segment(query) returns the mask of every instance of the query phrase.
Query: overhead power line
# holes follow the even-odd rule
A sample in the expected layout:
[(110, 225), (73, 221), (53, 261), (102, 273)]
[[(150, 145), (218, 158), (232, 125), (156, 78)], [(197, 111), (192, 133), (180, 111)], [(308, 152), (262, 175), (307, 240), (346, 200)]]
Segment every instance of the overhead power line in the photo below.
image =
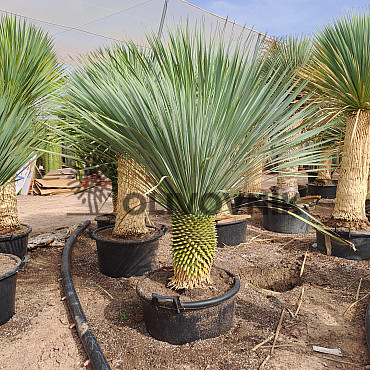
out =
[(100, 18), (83, 24), (76, 27), (68, 27), (68, 29), (54, 34), (52, 35), (54, 36), (67, 32), (71, 30), (77, 30), (81, 31), (80, 28), (102, 20), (106, 19), (132, 9), (136, 7), (140, 6), (152, 1), (153, 0), (147, 0), (140, 3), (124, 9), (120, 11), (115, 12), (111, 14)]
[(119, 42), (123, 41), (109, 36), (103, 35), (96, 33), (79, 29), (61, 24), (56, 23), (39, 19), (19, 14), (14, 13), (1, 9), (0, 10), (0, 11), (9, 15), (13, 15), (33, 21), (42, 23), (59, 27), (66, 28), (72, 31), (72, 30), (96, 36), (103, 38), (108, 39)]

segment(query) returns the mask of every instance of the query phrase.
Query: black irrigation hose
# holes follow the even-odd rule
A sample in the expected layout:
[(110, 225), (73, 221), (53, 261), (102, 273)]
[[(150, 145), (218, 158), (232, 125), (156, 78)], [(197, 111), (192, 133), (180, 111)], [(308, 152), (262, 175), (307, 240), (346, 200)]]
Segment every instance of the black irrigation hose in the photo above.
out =
[(68, 240), (65, 246), (62, 257), (61, 271), (62, 281), (66, 295), (66, 301), (72, 317), (76, 324), (77, 330), (89, 358), (94, 369), (104, 370), (105, 369), (111, 369), (95, 338), (89, 325), (86, 319), (73, 284), (70, 268), (71, 253), (74, 245), (79, 235), (90, 225), (90, 221), (88, 220), (78, 227)]

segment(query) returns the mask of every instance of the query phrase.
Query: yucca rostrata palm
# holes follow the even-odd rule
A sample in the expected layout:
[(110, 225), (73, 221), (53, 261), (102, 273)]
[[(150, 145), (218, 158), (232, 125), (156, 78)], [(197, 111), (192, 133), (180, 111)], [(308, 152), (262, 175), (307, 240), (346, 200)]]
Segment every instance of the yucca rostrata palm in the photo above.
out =
[(30, 109), (22, 107), (20, 103), (14, 103), (14, 98), (11, 93), (4, 92), (0, 99), (0, 235), (11, 233), (20, 226), (17, 215), (17, 199), (15, 195), (15, 190), (14, 177), (16, 173), (27, 161), (34, 150), (34, 146), (39, 143), (37, 139), (43, 134), (42, 127), (35, 125), (35, 112)]
[[(87, 127), (81, 121), (73, 120), (73, 125), (65, 125), (64, 122), (69, 119), (66, 115), (56, 120), (50, 120), (47, 126), (48, 132), (48, 141), (53, 143), (64, 150), (64, 156), (77, 162), (75, 166), (77, 170), (84, 170), (87, 162), (90, 168), (98, 169), (112, 181), (112, 192), (113, 213), (116, 213), (117, 195), (118, 191), (117, 176), (117, 154), (107, 143), (103, 143), (101, 139), (94, 137), (90, 131), (84, 131)], [(62, 94), (57, 104), (60, 112), (65, 102), (64, 98), (64, 94)]]
[(343, 225), (359, 229), (369, 227), (365, 212), (365, 204), (369, 166), (370, 136), (370, 12), (366, 11), (362, 13), (351, 13), (340, 17), (331, 24), (326, 24), (316, 34), (314, 41), (315, 49), (312, 64), (308, 71), (312, 78), (320, 99), (335, 112), (343, 112), (346, 117), (346, 125), (342, 159), (338, 182), (332, 225)]
[[(267, 53), (267, 59), (266, 68), (267, 72), (272, 65), (275, 69), (284, 71), (292, 76), (296, 76), (295, 81), (299, 81), (302, 68), (310, 61), (312, 46), (311, 38), (307, 36), (296, 36), (290, 35), (279, 40), (269, 41), (269, 47)], [(277, 184), (288, 199), (294, 199), (298, 190), (298, 166), (293, 164), (290, 166), (286, 166), (277, 178)], [(299, 150), (299, 147), (295, 147), (290, 150), (295, 151)], [(304, 95), (306, 91), (302, 91), (302, 95)], [(296, 135), (300, 135), (298, 131)]]
[(67, 82), (68, 88), (60, 99), (58, 113), (61, 117), (60, 124), (51, 128), (63, 141), (68, 143), (74, 154), (81, 158), (90, 158), (112, 179), (114, 204), (116, 216), (116, 222), (113, 232), (115, 236), (123, 237), (146, 233), (147, 229), (145, 225), (145, 215), (142, 211), (144, 198), (142, 193), (147, 185), (146, 181), (141, 181), (141, 168), (127, 152), (120, 152), (114, 149), (109, 141), (108, 142), (94, 132), (79, 113), (80, 109), (93, 112), (100, 117), (116, 117), (110, 111), (112, 106), (103, 102), (104, 96), (98, 102), (95, 94), (100, 85), (105, 86), (118, 78), (121, 82), (129, 70), (135, 69), (137, 74), (141, 72), (142, 64), (123, 48), (114, 46), (98, 50), (85, 59), (82, 67), (76, 69), (68, 75)]
[(2, 16), (0, 20), (0, 95), (2, 108), (1, 115), (0, 138), (0, 159), (0, 169), (3, 173), (0, 183), (1, 187), (0, 192), (0, 234), (10, 233), (20, 227), (18, 219), (16, 194), (15, 189), (15, 182), (11, 181), (5, 186), (5, 182), (15, 175), (16, 171), (28, 160), (32, 150), (31, 144), (38, 146), (37, 138), (41, 138), (44, 132), (37, 123), (42, 113), (47, 114), (46, 101), (51, 99), (51, 94), (54, 89), (59, 72), (50, 38), (37, 28), (13, 17)]
[[(260, 56), (263, 40), (259, 40), (256, 47), (252, 47), (249, 39), (245, 42), (227, 43), (220, 31), (207, 42), (202, 32), (192, 32), (180, 28), (170, 34), (170, 40), (167, 44), (154, 35), (147, 38), (152, 52), (145, 52), (129, 42), (120, 46), (136, 60), (136, 69), (124, 64), (125, 74), (111, 71), (108, 79), (94, 83), (93, 79), (73, 79), (70, 88), (74, 97), (69, 103), (76, 116), (119, 153), (128, 154), (140, 165), (142, 181), (148, 180), (157, 201), (172, 213), (172, 254), (174, 265), (174, 275), (170, 284), (177, 288), (192, 288), (208, 280), (215, 253), (216, 239), (214, 215), (222, 204), (224, 193), (241, 188), (240, 179), (248, 166), (254, 167), (257, 162), (274, 158), (279, 154), (284, 160), (286, 152), (293, 164), (319, 159), (319, 154), (314, 145), (305, 145), (294, 155), (288, 152), (317, 133), (319, 129), (296, 136), (310, 121), (312, 109), (308, 104), (304, 108), (305, 99), (297, 102), (296, 97), (304, 87), (304, 83), (294, 84), (294, 77), (281, 71), (277, 74), (273, 68), (264, 73), (264, 59)], [(285, 168), (287, 162), (281, 161), (276, 164), (273, 159), (273, 170)], [(78, 102), (86, 98), (86, 90), (90, 98), (89, 109)], [(96, 73), (100, 73), (99, 63), (95, 63)], [(128, 63), (128, 59), (121, 59), (122, 64)]]
[[(339, 162), (340, 161), (345, 129), (345, 122), (342, 116), (336, 117), (333, 118), (331, 114), (326, 115), (326, 120), (332, 120), (331, 125), (318, 137), (316, 139), (326, 144), (324, 149), (327, 153), (326, 158), (324, 163), (324, 167), (317, 170), (317, 176), (314, 182), (317, 184), (326, 185), (333, 185), (332, 177), (332, 173), (339, 165), (339, 163), (335, 166), (333, 166), (333, 157), (335, 156)], [(326, 113), (325, 107), (321, 110), (325, 113), (322, 113), (323, 117), (325, 117)]]

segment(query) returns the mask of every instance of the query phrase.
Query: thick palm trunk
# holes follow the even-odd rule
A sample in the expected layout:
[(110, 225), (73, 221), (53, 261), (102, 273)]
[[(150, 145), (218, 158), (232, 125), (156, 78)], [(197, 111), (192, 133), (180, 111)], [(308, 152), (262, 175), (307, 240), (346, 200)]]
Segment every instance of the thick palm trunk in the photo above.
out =
[(332, 181), (330, 167), (332, 163), (332, 159), (330, 155), (331, 149), (326, 149), (325, 151), (327, 155), (325, 161), (323, 161), (323, 164), (326, 165), (325, 168), (318, 171), (317, 177), (315, 181), (316, 183), (320, 183), (326, 185), (332, 184)]
[(117, 209), (118, 191), (118, 185), (117, 181), (119, 180), (112, 180), (112, 195), (113, 213), (117, 214)]
[(259, 193), (261, 192), (262, 170), (262, 162), (260, 162), (245, 172), (244, 177), (244, 185), (242, 191), (246, 196), (250, 193)]
[(367, 192), (369, 169), (370, 133), (370, 112), (366, 111), (361, 111), (358, 117), (358, 121), (356, 126), (356, 115), (347, 116), (346, 129), (342, 158), (342, 162), (339, 174), (335, 207), (332, 215), (334, 220), (360, 222), (367, 221), (365, 210), (365, 201)]
[(230, 215), (232, 214), (229, 204), (229, 200), (225, 200), (222, 204), (222, 205), (218, 213), (218, 215)]
[(174, 275), (170, 283), (170, 285), (177, 289), (181, 289), (185, 288), (190, 289), (196, 287), (209, 280), (210, 270), (214, 259), (214, 255), (217, 242), (214, 216), (202, 215), (180, 214), (172, 214), (172, 255), (174, 263)]
[[(288, 200), (293, 199), (295, 198), (297, 193), (298, 193), (298, 180), (296, 176), (296, 174), (298, 171), (298, 166), (292, 166), (284, 169), (284, 175), (280, 175), (277, 179), (277, 184), (279, 187), (281, 192)], [(291, 175), (288, 174), (291, 173)]]
[(12, 182), (4, 187), (0, 188), (0, 234), (8, 234), (20, 227), (19, 218), (18, 220), (17, 200), (15, 182)]
[(115, 227), (113, 233), (114, 235), (124, 237), (132, 235), (139, 235), (147, 232), (147, 229), (145, 225), (145, 204), (142, 204), (144, 197), (138, 190), (142, 188), (140, 185), (140, 179), (137, 171), (138, 167), (137, 163), (132, 159), (128, 157), (120, 157), (118, 160), (118, 187), (116, 209), (117, 210)]
[[(279, 175), (277, 179), (277, 184), (284, 198), (288, 200), (295, 199), (298, 192), (298, 180), (297, 178), (298, 166), (289, 166), (284, 169), (284, 172)], [(286, 154), (292, 153), (292, 154), (298, 150), (298, 148), (292, 148), (287, 151)], [(289, 159), (281, 162), (284, 163), (289, 162)]]

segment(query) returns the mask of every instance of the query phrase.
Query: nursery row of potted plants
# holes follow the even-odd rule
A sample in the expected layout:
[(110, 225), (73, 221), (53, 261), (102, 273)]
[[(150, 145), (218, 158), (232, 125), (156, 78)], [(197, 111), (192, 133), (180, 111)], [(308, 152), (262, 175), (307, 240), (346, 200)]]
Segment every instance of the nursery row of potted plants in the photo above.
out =
[[(168, 42), (154, 33), (147, 36), (148, 48), (139, 47), (129, 40), (100, 49), (81, 59), (81, 67), (63, 73), (53, 53), (51, 39), (34, 27), (9, 17), (2, 17), (1, 25), (4, 35), (0, 46), (10, 62), (2, 71), (5, 83), (2, 92), (3, 111), (0, 138), (6, 150), (0, 151), (0, 186), (0, 233), (13, 235), (21, 230), (16, 214), (14, 174), (36, 148), (42, 153), (44, 143), (53, 142), (63, 147), (70, 157), (99, 168), (112, 182), (115, 223), (92, 233), (101, 257), (100, 270), (105, 274), (114, 265), (112, 276), (119, 275), (118, 269), (124, 268), (128, 276), (141, 274), (151, 269), (151, 259), (159, 239), (166, 230), (147, 226), (139, 195), (149, 195), (171, 213), (173, 266), (156, 272), (155, 279), (162, 282), (163, 290), (154, 291), (150, 275), (141, 279), (136, 291), (142, 299), (148, 331), (159, 339), (178, 344), (222, 334), (231, 327), (234, 308), (234, 298), (239, 288), (239, 279), (230, 272), (213, 268), (213, 261), (217, 242), (216, 229), (220, 234), (224, 225), (215, 221), (231, 215), (229, 204), (234, 194), (259, 180), (263, 163), (269, 162), (269, 171), (277, 173), (283, 196), (265, 200), (266, 227), (276, 224), (274, 208), (309, 222), (312, 218), (302, 209), (290, 211), (298, 189), (294, 177), (300, 165), (331, 167), (324, 162), (333, 155), (330, 149), (341, 141), (339, 133), (345, 131), (335, 207), (331, 224), (369, 227), (364, 210), (369, 169), (370, 83), (367, 71), (370, 53), (358, 47), (369, 28), (370, 14), (346, 15), (317, 32), (313, 39), (289, 37), (281, 42), (271, 42), (262, 37), (253, 43), (249, 35), (231, 43), (220, 29), (207, 41), (200, 30), (179, 27), (169, 32)], [(186, 292), (210, 286), (217, 279), (224, 288), (223, 295), (188, 303)], [(123, 256), (116, 246), (130, 243), (130, 253)], [(355, 63), (347, 56), (352, 53), (360, 53)], [(6, 47), (14, 44), (19, 45), (19, 50)], [(353, 82), (349, 92), (347, 79)], [(139, 262), (132, 257), (139, 252)], [(239, 222), (245, 228), (245, 218)]]
[(60, 76), (61, 68), (54, 53), (51, 39), (42, 31), (31, 25), (14, 17), (3, 15), (0, 21), (0, 132), (0, 326), (7, 321), (14, 315), (17, 272), (21, 270), (27, 260), (27, 245), (31, 227), (20, 223), (18, 218), (15, 182), (15, 175), (35, 153), (36, 148), (43, 149), (43, 140), (46, 136), (46, 130), (43, 122), (49, 111), (47, 105), (51, 101)]

